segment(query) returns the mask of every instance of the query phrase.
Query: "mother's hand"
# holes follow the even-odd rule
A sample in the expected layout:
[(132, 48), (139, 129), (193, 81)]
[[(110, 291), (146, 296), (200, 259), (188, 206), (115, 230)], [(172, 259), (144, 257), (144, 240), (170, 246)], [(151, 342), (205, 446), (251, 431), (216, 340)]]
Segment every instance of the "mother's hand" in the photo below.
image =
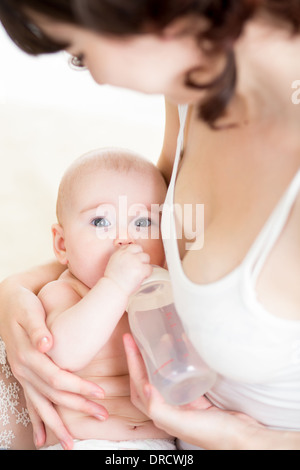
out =
[(155, 388), (149, 384), (146, 369), (141, 355), (131, 335), (127, 334), (123, 337), (131, 381), (131, 395), (133, 404), (152, 419), (157, 427), (184, 441), (204, 449), (213, 450), (235, 450), (247, 448), (252, 436), (264, 428), (253, 419), (241, 413), (223, 411), (214, 406), (203, 396), (189, 405), (181, 406), (172, 406), (167, 404)]
[[(8, 361), (15, 377), (20, 383), (24, 391), (31, 420), (33, 426), (34, 440), (37, 447), (44, 445), (46, 436), (44, 424), (50, 429), (66, 449), (71, 449), (73, 445), (73, 439), (55, 409), (54, 403), (68, 408), (80, 411), (91, 416), (107, 418), (108, 414), (104, 407), (91, 400), (105, 397), (102, 389), (94, 383), (86, 381), (71, 373), (59, 369), (45, 353), (51, 349), (52, 343), (52, 337), (46, 326), (44, 309), (38, 298), (30, 291), (24, 288), (20, 288), (17, 295), (6, 295), (2, 297), (0, 316), (1, 335), (6, 346)], [(6, 299), (10, 299), (8, 305)]]

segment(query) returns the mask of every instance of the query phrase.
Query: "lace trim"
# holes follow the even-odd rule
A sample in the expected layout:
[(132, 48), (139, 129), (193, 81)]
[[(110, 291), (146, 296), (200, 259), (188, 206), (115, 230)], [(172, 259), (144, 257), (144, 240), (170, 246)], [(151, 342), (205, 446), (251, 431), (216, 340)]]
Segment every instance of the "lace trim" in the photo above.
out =
[[(26, 408), (18, 409), (19, 404), (19, 393), (21, 389), (18, 383), (14, 381), (5, 382), (3, 378), (0, 381), (0, 426), (5, 427), (10, 425), (10, 415), (15, 416), (15, 425), (21, 424), (26, 428), (30, 422), (29, 414)], [(0, 366), (3, 376), (7, 379), (11, 379), (13, 376), (10, 367), (7, 362), (5, 345), (0, 336)], [(0, 432), (0, 448), (9, 449), (15, 436), (14, 432), (10, 429), (6, 429), (1, 431)]]

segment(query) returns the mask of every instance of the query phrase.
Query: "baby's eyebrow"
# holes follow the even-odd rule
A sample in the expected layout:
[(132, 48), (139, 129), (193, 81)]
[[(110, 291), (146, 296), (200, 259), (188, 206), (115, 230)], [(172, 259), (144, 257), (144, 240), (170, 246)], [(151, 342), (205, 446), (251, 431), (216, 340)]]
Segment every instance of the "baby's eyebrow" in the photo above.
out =
[(87, 206), (80, 210), (80, 213), (88, 212), (89, 211), (93, 211), (98, 212), (96, 211), (100, 210), (101, 206), (114, 206), (114, 204), (106, 202), (103, 202), (95, 204), (94, 203)]

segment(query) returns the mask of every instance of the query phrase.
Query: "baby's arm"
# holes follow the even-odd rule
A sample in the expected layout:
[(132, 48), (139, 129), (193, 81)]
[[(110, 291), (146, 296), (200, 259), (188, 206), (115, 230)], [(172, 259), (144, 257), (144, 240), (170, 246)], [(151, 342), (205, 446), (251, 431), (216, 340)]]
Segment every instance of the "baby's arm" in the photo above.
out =
[(47, 314), (47, 324), (53, 336), (54, 344), (49, 354), (55, 363), (64, 369), (72, 371), (80, 370), (87, 365), (108, 340), (127, 307), (129, 297), (139, 286), (144, 279), (150, 275), (152, 269), (149, 263), (149, 256), (137, 245), (131, 245), (119, 249), (111, 258), (103, 276), (84, 298), (80, 298), (71, 285), (64, 281), (58, 281), (51, 283), (41, 291), (40, 297)]

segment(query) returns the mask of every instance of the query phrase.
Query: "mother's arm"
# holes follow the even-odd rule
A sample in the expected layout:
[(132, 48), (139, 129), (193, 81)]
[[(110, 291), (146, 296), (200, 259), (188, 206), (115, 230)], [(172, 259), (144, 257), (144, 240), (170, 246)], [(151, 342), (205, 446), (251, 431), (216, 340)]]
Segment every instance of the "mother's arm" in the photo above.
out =
[(91, 415), (101, 414), (103, 408), (88, 399), (89, 398), (103, 396), (103, 391), (95, 384), (85, 381), (70, 373), (59, 369), (44, 353), (50, 350), (52, 345), (52, 336), (46, 326), (44, 309), (36, 295), (45, 284), (58, 278), (63, 269), (59, 263), (53, 262), (10, 277), (0, 284), (0, 334), (6, 346), (8, 360), (14, 375), (23, 387), (34, 431), (35, 442), (38, 447), (43, 445), (45, 438), (44, 423), (50, 428), (66, 448), (71, 448), (73, 444), (72, 437), (60, 419), (52, 403), (60, 404), (70, 408), (80, 410)]
[(244, 414), (231, 411), (224, 411), (213, 406), (203, 397), (187, 406), (178, 407), (167, 405), (156, 389), (148, 383), (147, 373), (140, 353), (131, 335), (124, 335), (124, 342), (128, 363), (131, 381), (131, 391), (133, 403), (153, 420), (156, 426), (186, 442), (208, 450), (300, 450), (300, 432), (277, 431), (268, 429)]

